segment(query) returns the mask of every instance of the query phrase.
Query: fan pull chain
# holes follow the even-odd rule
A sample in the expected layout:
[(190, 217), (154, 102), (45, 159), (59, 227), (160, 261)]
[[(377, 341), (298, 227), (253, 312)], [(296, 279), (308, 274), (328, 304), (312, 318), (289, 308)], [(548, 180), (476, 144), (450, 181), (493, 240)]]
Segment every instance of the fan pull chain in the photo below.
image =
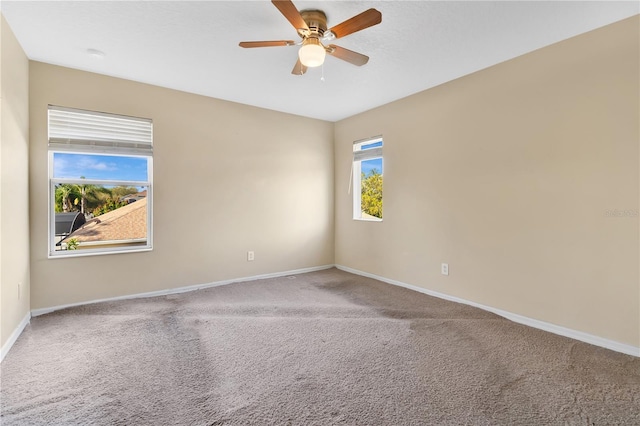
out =
[(321, 76), (320, 80), (323, 82), (325, 81), (324, 74), (324, 64), (322, 64), (321, 67)]

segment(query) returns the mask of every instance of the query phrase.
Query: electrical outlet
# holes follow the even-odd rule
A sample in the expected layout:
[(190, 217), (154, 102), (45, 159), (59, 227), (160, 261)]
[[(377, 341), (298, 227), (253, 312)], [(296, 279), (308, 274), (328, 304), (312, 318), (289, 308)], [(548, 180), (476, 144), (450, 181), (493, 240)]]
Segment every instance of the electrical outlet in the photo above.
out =
[(248, 251), (247, 254), (247, 261), (254, 261), (255, 257), (255, 255), (254, 251)]
[(442, 263), (441, 266), (441, 274), (444, 275), (448, 276), (449, 274), (449, 267), (447, 263)]

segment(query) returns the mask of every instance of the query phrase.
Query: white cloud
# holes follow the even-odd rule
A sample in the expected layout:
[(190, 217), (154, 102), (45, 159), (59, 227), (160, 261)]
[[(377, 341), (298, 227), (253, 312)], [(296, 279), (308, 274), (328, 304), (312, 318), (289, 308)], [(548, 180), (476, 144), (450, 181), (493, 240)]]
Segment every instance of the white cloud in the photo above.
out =
[(94, 158), (90, 157), (81, 157), (76, 164), (76, 167), (83, 170), (90, 169), (90, 170), (107, 171), (112, 171), (117, 170), (117, 166), (113, 163), (107, 163), (98, 161)]

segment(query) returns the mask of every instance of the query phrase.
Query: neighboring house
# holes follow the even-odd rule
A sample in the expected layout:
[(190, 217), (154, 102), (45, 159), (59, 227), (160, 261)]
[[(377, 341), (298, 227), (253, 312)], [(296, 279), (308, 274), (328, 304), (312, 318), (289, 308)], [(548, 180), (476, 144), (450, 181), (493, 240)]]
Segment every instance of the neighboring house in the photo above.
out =
[(142, 199), (146, 198), (147, 194), (147, 190), (133, 194), (130, 194), (122, 197), (121, 196), (120, 201), (125, 202), (128, 204), (138, 201)]
[(71, 239), (76, 239), (79, 243), (78, 249), (89, 248), (96, 248), (99, 246), (107, 246), (138, 244), (146, 242), (147, 212), (147, 198), (142, 198), (137, 202), (132, 202), (125, 206), (96, 217), (88, 221), (80, 228), (68, 235), (62, 242), (65, 242)]

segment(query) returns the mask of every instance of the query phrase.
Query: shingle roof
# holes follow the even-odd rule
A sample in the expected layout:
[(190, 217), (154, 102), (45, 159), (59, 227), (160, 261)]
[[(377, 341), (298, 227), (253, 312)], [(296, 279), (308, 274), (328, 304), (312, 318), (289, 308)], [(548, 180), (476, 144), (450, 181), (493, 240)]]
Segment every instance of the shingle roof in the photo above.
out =
[(147, 238), (147, 199), (144, 198), (137, 201), (96, 217), (90, 220), (79, 229), (69, 235), (66, 240), (74, 238), (81, 242), (141, 239)]

